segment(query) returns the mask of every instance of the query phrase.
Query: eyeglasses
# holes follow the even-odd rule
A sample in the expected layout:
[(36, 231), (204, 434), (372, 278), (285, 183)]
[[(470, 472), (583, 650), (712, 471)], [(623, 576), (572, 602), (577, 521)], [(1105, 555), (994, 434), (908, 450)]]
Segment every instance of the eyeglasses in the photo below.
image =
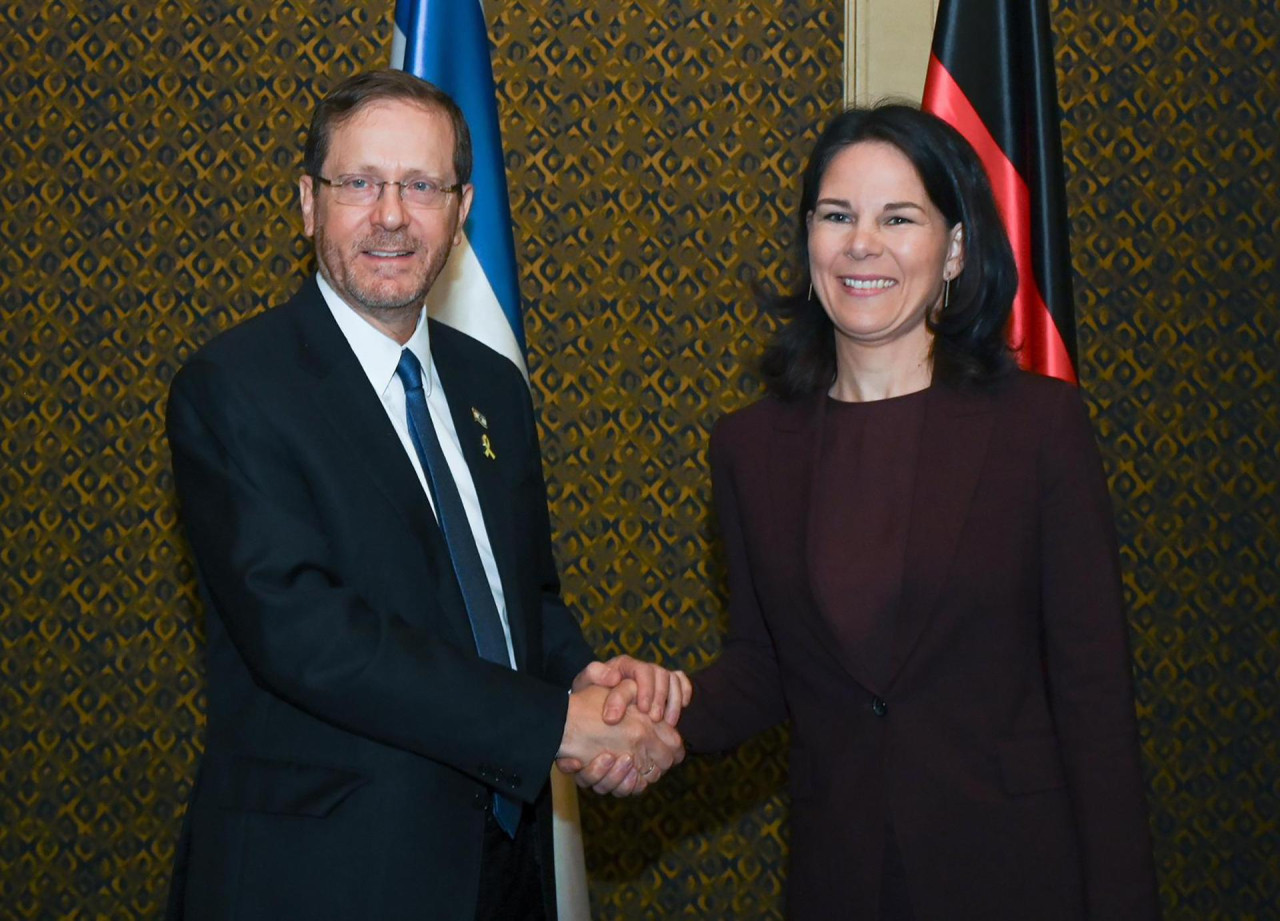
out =
[(460, 184), (442, 186), (429, 179), (385, 180), (371, 176), (359, 175), (344, 176), (333, 180), (318, 176), (312, 177), (318, 182), (332, 189), (335, 201), (340, 204), (356, 206), (371, 206), (379, 200), (385, 186), (394, 186), (398, 188), (400, 198), (405, 205), (426, 209), (437, 209), (443, 207), (449, 196), (458, 192), (464, 187)]

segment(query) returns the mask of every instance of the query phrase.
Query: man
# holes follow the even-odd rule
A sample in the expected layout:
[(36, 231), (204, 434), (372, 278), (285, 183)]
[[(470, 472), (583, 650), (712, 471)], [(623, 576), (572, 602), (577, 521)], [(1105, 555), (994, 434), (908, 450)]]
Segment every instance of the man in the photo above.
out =
[(516, 919), (554, 917), (547, 775), (553, 760), (592, 764), (591, 780), (601, 792), (636, 793), (684, 756), (673, 724), (690, 690), (685, 676), (624, 658), (597, 664), (559, 596), (531, 401), (522, 377), (510, 362), (463, 334), (426, 320), (423, 302), (461, 233), (472, 198), (469, 134), (457, 105), (437, 88), (400, 71), (382, 71), (349, 78), (321, 102), (313, 118), (299, 187), (305, 232), (314, 239), (319, 272), (290, 301), (233, 329), (199, 351), (174, 379), (167, 418), (175, 478), (207, 613), (208, 719), (206, 750), (185, 821), (168, 916), (202, 919)]

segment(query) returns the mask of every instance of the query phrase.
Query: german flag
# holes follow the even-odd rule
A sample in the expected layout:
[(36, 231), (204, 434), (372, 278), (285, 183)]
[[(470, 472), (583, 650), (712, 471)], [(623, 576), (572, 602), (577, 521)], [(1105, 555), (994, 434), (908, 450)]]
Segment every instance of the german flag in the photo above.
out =
[(1047, 0), (940, 0), (922, 106), (959, 130), (977, 150), (986, 168), (1013, 247), (1020, 277), (1009, 332), (1010, 343), (1018, 350), (1018, 363), (1025, 369), (1075, 382), (1075, 332), (1068, 233), (1052, 41)]

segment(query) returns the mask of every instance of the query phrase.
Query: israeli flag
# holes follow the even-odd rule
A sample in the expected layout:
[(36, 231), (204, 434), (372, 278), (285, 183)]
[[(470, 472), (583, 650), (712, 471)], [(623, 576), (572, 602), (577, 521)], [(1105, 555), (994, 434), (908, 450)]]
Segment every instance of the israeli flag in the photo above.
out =
[[(512, 360), (528, 380), (509, 202), (487, 32), (481, 0), (397, 0), (391, 58), (392, 66), (428, 80), (449, 93), (461, 106), (472, 135), (474, 200), (461, 245), (455, 248), (428, 296), (428, 311), (433, 317), (476, 338)], [(591, 921), (576, 787), (568, 777), (551, 768), (558, 917), (562, 921)]]
[(481, 0), (397, 0), (391, 60), (392, 66), (428, 80), (450, 94), (461, 107), (471, 132), (474, 156), (473, 176), (474, 198), (461, 245), (455, 248), (427, 298), (428, 310), (433, 317), (480, 340), (512, 360), (526, 376), (525, 349), (511, 219), (488, 37)]

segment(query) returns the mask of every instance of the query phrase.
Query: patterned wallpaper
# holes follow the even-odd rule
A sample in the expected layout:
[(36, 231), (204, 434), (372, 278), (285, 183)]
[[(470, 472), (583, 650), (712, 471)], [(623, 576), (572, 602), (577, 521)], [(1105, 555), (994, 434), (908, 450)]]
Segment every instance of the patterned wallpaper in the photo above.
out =
[[(657, 3), (506, 5), (496, 21), (498, 78), (513, 109), (505, 125), (527, 307), (531, 378), (542, 401), (545, 457), (567, 597), (584, 616), (589, 641), (602, 651), (635, 653), (691, 669), (707, 662), (719, 645), (720, 564), (709, 552), (707, 436), (716, 417), (747, 402), (756, 387), (742, 375), (768, 330), (750, 296), (753, 283), (781, 281), (799, 175), (817, 123), (841, 101), (841, 9), (831, 2)], [(785, 850), (783, 734), (776, 732), (731, 757), (692, 761), (640, 801), (582, 799), (594, 907), (601, 918), (747, 918), (777, 914)]]
[(181, 814), (198, 756), (202, 718), (201, 635), (190, 564), (177, 522), (162, 419), (169, 380), (189, 351), (291, 286), (305, 251), (294, 207), (298, 153), (318, 79), (353, 71), (385, 56), (386, 17), (330, 2), (252, 5), (211, 3), (113, 4), (83, 0), (35, 4), (0, 2), (0, 198), (0, 414), (0, 545), (0, 918), (151, 919), (163, 903)]
[[(174, 509), (160, 414), (171, 374), (193, 347), (287, 292), (308, 263), (293, 198), (302, 131), (318, 92), (339, 76), (386, 62), (391, 4), (168, 2), (152, 7), (69, 0), (36, 5), (0, 0), (0, 745), (0, 918), (144, 918), (157, 915), (202, 731), (201, 627)], [(1272, 919), (1277, 898), (1277, 682), (1280, 675), (1277, 366), (1276, 18), (1271, 3), (1245, 0), (1208, 12), (1193, 0), (1131, 4), (1055, 3), (1084, 383), (1110, 470), (1121, 532), (1162, 891), (1170, 921)], [(841, 99), (841, 0), (709, 0), (690, 2), (512, 0), (490, 8), (535, 387), (566, 593), (601, 652), (629, 651), (693, 669), (712, 659), (719, 644), (721, 560), (710, 538), (705, 442), (712, 421), (758, 392), (749, 364), (771, 327), (753, 305), (753, 285), (784, 283), (796, 178), (816, 125)], [(582, 801), (597, 917), (779, 919), (786, 847), (785, 734), (778, 730), (725, 757), (693, 760), (640, 802)]]
[(1280, 437), (1277, 373), (1280, 363), (1280, 292), (1277, 262), (1280, 197), (1276, 159), (1280, 86), (1276, 65), (1280, 14), (1271, 2), (1098, 4), (1072, 0), (1055, 8), (1083, 386), (1091, 403), (1116, 505), (1129, 606), (1157, 861), (1167, 921), (1237, 921), (1280, 918), (1280, 518), (1277, 514)]

